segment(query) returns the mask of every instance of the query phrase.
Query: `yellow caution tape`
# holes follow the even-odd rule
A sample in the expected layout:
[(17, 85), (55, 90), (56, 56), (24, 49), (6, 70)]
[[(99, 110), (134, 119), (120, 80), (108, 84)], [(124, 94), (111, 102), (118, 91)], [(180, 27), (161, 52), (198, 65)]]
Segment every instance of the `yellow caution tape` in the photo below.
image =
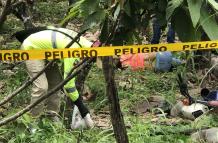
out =
[(196, 50), (211, 49), (218, 48), (218, 41), (205, 41), (203, 42), (196, 42), (180, 43), (164, 44), (142, 45), (120, 46), (105, 47), (87, 48), (62, 49), (34, 50), (0, 50), (0, 61), (7, 61), (5, 60), (14, 61), (30, 60), (43, 59), (59, 59), (77, 57), (90, 57), (107, 56), (111, 56), (115, 55), (119, 56), (125, 54), (147, 53), (155, 52), (174, 51), (189, 51)]

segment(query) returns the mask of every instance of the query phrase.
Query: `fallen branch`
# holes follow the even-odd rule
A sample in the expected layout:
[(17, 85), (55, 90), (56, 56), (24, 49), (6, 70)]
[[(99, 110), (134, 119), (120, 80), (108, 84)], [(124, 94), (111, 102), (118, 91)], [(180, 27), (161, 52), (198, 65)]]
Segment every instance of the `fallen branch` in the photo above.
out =
[[(33, 103), (29, 105), (20, 111), (13, 115), (5, 119), (0, 121), (0, 126), (6, 125), (8, 123), (15, 120), (19, 117), (21, 116), (32, 109), (34, 107), (44, 100), (49, 97), (54, 93), (61, 89), (67, 82), (73, 78), (78, 74), (79, 74), (81, 70), (87, 66), (94, 61), (94, 58), (87, 59), (85, 59), (78, 64), (78, 66), (74, 66), (71, 70), (67, 76), (65, 80), (64, 80), (56, 86), (56, 87), (49, 91), (45, 95), (41, 97)], [(79, 69), (73, 73), (73, 71), (77, 68), (78, 68), (79, 65), (82, 65), (80, 69)]]

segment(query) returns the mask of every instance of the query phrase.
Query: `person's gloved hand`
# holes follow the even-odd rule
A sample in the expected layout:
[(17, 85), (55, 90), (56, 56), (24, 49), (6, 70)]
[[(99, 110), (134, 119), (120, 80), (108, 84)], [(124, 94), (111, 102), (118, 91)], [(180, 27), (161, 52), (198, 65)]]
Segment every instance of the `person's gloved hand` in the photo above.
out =
[(83, 119), (85, 123), (87, 128), (93, 128), (94, 127), (94, 123), (89, 113), (83, 118)]
[(77, 106), (75, 104), (72, 116), (71, 129), (81, 129), (81, 128), (83, 129), (88, 128), (92, 128), (94, 127), (94, 123), (92, 119), (91, 118), (90, 114), (88, 113), (83, 119), (81, 116)]

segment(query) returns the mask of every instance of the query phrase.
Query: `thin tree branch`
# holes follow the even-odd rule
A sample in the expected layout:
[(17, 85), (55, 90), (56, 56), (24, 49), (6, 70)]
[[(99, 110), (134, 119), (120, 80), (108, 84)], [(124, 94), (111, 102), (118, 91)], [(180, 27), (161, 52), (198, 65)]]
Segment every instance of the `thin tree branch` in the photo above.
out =
[(38, 74), (37, 72), (37, 75), (30, 79), (28, 79), (25, 83), (12, 93), (0, 101), (0, 106), (1, 106), (8, 102), (9, 101), (19, 93), (31, 84), (34, 82), (32, 81), (35, 81), (43, 72), (44, 74), (44, 71), (55, 61), (54, 60), (50, 61)]
[(0, 121), (0, 126), (6, 125), (8, 123), (15, 120), (19, 117), (21, 116), (32, 109), (34, 107), (57, 91), (63, 87), (67, 82), (73, 78), (78, 74), (79, 74), (81, 70), (87, 66), (94, 61), (94, 58), (87, 59), (85, 59), (78, 64), (78, 65), (82, 65), (80, 66), (82, 67), (73, 73), (73, 72), (77, 67), (78, 69), (78, 66), (74, 66), (69, 73), (65, 79), (54, 88), (48, 92), (43, 96), (41, 97), (33, 103), (29, 105), (20, 111), (13, 115)]
[(7, 19), (7, 15), (9, 14), (11, 7), (11, 0), (7, 0), (2, 12), (2, 13), (0, 17), (0, 29), (2, 27), (5, 20)]
[(5, 66), (2, 68), (0, 68), (0, 71), (5, 70), (12, 70), (17, 66), (24, 63), (24, 61), (21, 61), (17, 62), (8, 64), (7, 62), (7, 66)]

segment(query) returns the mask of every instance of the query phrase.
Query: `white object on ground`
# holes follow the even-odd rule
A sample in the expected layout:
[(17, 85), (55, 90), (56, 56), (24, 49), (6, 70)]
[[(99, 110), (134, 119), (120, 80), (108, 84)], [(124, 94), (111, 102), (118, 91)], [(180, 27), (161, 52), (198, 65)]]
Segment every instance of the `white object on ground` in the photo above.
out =
[(82, 118), (78, 108), (75, 104), (72, 116), (71, 127), (71, 129), (79, 129), (92, 128), (94, 127), (94, 123), (92, 119), (91, 118), (90, 114), (89, 113), (83, 118)]
[(175, 116), (173, 117), (179, 116), (189, 119), (193, 120), (202, 115), (208, 111), (209, 111), (208, 107), (205, 105), (198, 103), (194, 103), (188, 106), (183, 104), (180, 100), (171, 110), (171, 116)]
[[(189, 119), (193, 120), (202, 115), (208, 111), (209, 111), (208, 107), (205, 105), (198, 103), (194, 103), (189, 106), (183, 106), (182, 109), (182, 113), (184, 117)], [(195, 116), (195, 113), (197, 113), (197, 111), (199, 115), (196, 114), (198, 116)]]

